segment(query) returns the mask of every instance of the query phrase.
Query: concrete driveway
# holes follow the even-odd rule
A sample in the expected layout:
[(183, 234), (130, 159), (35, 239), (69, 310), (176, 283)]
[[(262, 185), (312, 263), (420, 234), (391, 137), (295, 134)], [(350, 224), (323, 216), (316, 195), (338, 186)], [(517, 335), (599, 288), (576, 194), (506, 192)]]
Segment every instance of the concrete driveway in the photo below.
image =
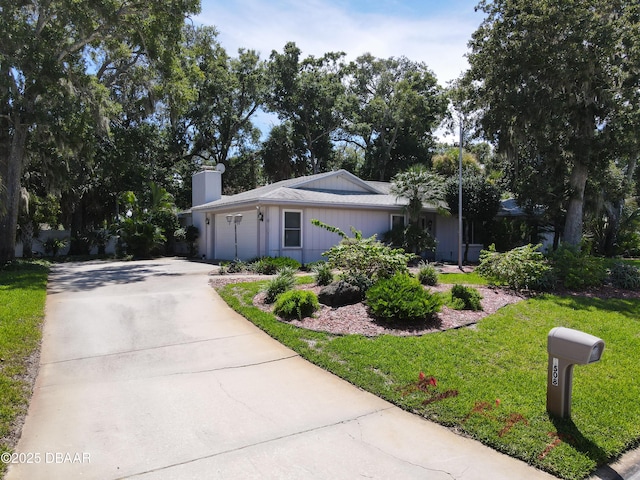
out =
[(63, 264), (55, 267), (50, 280), (40, 370), (16, 457), (19, 463), (11, 464), (6, 479), (286, 479), (352, 479), (357, 477), (383, 479), (553, 479), (525, 464), (403, 411), (306, 362), (229, 309), (207, 283), (210, 266), (171, 258), (144, 262)]

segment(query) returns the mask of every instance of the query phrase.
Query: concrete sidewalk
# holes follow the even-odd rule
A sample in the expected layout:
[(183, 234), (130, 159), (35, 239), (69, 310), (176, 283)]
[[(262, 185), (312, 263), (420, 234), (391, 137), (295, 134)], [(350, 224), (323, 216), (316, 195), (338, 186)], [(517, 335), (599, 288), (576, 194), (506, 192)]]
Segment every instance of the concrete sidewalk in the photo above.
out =
[(17, 451), (26, 463), (11, 464), (6, 479), (252, 479), (351, 479), (355, 478), (456, 480), (545, 479), (555, 478), (402, 410), (308, 363), (229, 309), (208, 284), (209, 265), (170, 259), (140, 262), (72, 264), (56, 265), (50, 281), (39, 376)]

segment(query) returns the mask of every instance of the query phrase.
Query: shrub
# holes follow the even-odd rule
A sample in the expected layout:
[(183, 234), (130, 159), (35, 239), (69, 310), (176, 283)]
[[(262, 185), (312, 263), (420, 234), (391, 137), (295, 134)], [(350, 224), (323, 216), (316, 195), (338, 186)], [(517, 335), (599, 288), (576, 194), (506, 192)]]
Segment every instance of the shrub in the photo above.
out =
[(53, 257), (57, 255), (60, 249), (64, 248), (66, 245), (66, 241), (63, 239), (59, 239), (54, 237), (50, 237), (43, 243), (43, 247), (45, 251), (45, 253)]
[(295, 278), (294, 276), (295, 270), (286, 267), (278, 271), (279, 272), (276, 277), (269, 281), (265, 290), (266, 294), (265, 303), (273, 303), (280, 294), (292, 289), (295, 283)]
[(269, 259), (265, 258), (261, 258), (251, 263), (250, 264), (250, 269), (257, 274), (270, 275), (276, 274), (278, 269), (274, 263), (269, 261)]
[(222, 263), (221, 268), (221, 274), (223, 273), (222, 270), (224, 270), (224, 273), (241, 273), (247, 270), (247, 265), (244, 261), (236, 260), (235, 261)]
[(341, 236), (343, 240), (322, 255), (328, 257), (328, 263), (331, 268), (340, 270), (345, 281), (365, 291), (369, 289), (378, 279), (390, 277), (398, 272), (406, 273), (408, 261), (416, 256), (406, 253), (401, 249), (394, 249), (383, 244), (377, 240), (375, 235), (368, 238), (363, 238), (362, 233), (352, 228), (353, 237), (349, 237), (343, 232), (335, 227), (329, 226), (313, 219), (312, 223)]
[(301, 268), (301, 264), (296, 260), (292, 258), (288, 257), (266, 257), (268, 261), (275, 265), (279, 270), (285, 268), (290, 268), (296, 271)]
[(611, 268), (609, 276), (612, 285), (619, 288), (630, 290), (636, 290), (640, 289), (640, 269), (632, 265), (620, 262), (616, 262)]
[(366, 292), (367, 303), (373, 314), (380, 319), (386, 321), (398, 320), (407, 322), (430, 317), (440, 310), (441, 302), (440, 296), (426, 291), (417, 279), (405, 273), (398, 273), (391, 277), (379, 281)]
[(276, 274), (278, 270), (286, 267), (295, 270), (300, 270), (301, 264), (294, 259), (287, 257), (261, 257), (251, 262), (250, 265), (251, 270), (258, 274), (271, 275)]
[(418, 274), (418, 279), (422, 285), (427, 285), (432, 286), (437, 285), (438, 281), (438, 272), (435, 267), (425, 262), (421, 262), (418, 266), (419, 269)]
[(451, 292), (452, 305), (454, 309), (461, 310), (470, 310), (477, 311), (482, 310), (481, 302), (482, 296), (475, 288), (457, 284), (452, 287)]
[(555, 274), (559, 282), (567, 289), (582, 289), (588, 287), (595, 287), (603, 285), (607, 277), (607, 271), (604, 259), (595, 257), (571, 245), (562, 245), (554, 252), (549, 255), (549, 259), (553, 268)]
[(516, 248), (504, 253), (495, 252), (495, 246), (491, 245), (488, 250), (480, 251), (480, 263), (476, 271), (480, 275), (495, 284), (508, 286), (514, 289), (546, 290), (554, 288), (555, 281), (551, 267), (548, 261), (539, 250), (540, 245), (535, 246), (531, 244)]
[(319, 303), (316, 295), (312, 291), (296, 290), (292, 290), (283, 293), (278, 297), (274, 307), (275, 314), (287, 319), (294, 318), (301, 319), (312, 315), (319, 307)]
[(316, 267), (325, 263), (327, 262), (324, 260), (319, 260), (312, 262), (308, 262), (301, 266), (300, 270), (303, 271), (309, 272), (313, 272)]
[(149, 258), (154, 250), (158, 250), (163, 243), (167, 240), (158, 226), (138, 216), (134, 218), (125, 218), (115, 227), (118, 234), (123, 240), (127, 254), (133, 255), (136, 258)]
[(385, 233), (382, 238), (384, 242), (396, 247), (400, 247), (409, 252), (416, 252), (435, 251), (437, 245), (437, 241), (429, 231), (421, 228), (415, 224), (410, 224), (406, 226), (398, 226)]
[(318, 264), (313, 267), (314, 277), (317, 285), (322, 286), (330, 285), (333, 281), (333, 272), (331, 268), (328, 263), (323, 262), (323, 263)]

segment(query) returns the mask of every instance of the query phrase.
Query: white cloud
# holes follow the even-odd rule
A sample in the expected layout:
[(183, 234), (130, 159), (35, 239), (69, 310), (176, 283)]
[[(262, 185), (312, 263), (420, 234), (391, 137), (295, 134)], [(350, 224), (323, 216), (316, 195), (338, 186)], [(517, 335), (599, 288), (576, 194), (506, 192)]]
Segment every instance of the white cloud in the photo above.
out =
[(481, 17), (473, 12), (473, 6), (470, 2), (468, 11), (448, 14), (440, 12), (435, 16), (417, 15), (411, 18), (405, 16), (363, 12), (355, 13), (339, 7), (327, 0), (294, 1), (290, 0), (240, 0), (232, 2), (225, 0), (204, 0), (201, 14), (195, 20), (208, 25), (215, 25), (220, 32), (219, 41), (233, 55), (240, 47), (258, 50), (263, 58), (267, 58), (273, 49), (281, 52), (286, 42), (293, 41), (302, 50), (303, 56), (312, 55), (318, 56), (331, 51), (345, 51), (349, 60), (367, 52), (381, 58), (404, 56), (412, 60), (424, 62), (436, 75), (441, 84), (458, 77), (468, 66), (464, 57), (468, 40), (481, 21)]

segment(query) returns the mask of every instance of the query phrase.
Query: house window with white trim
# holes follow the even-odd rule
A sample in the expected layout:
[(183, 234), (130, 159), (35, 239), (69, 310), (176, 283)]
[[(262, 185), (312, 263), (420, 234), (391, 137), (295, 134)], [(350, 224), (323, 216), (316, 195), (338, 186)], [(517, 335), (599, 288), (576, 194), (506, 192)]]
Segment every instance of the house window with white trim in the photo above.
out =
[(480, 222), (468, 222), (465, 220), (463, 220), (463, 240), (465, 243), (474, 244), (483, 245), (487, 236), (487, 233), (482, 223)]
[(284, 219), (283, 246), (286, 248), (298, 248), (302, 247), (302, 211), (284, 211)]
[(391, 217), (391, 230), (393, 230), (397, 228), (404, 228), (405, 226), (405, 219), (404, 215), (396, 215), (392, 214)]

